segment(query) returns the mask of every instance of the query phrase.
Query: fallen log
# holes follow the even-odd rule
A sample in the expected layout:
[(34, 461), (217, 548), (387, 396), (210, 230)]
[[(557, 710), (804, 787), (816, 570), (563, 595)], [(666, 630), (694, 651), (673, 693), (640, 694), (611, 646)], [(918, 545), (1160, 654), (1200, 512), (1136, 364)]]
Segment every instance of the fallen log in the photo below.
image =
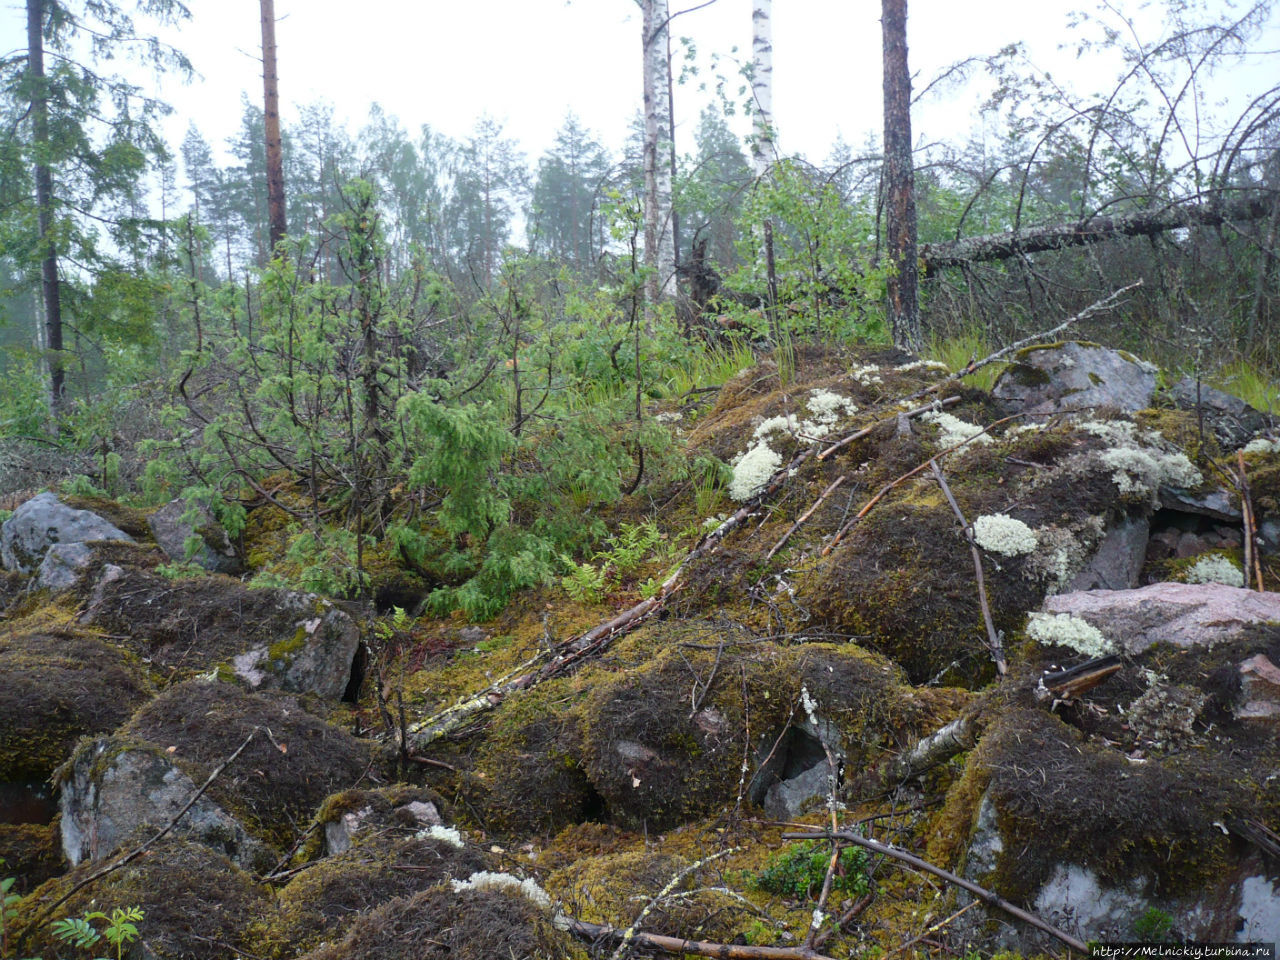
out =
[(1215, 227), (1226, 223), (1257, 220), (1269, 215), (1276, 201), (1274, 196), (1253, 195), (1227, 203), (1195, 204), (1176, 204), (1114, 217), (1090, 217), (1071, 223), (1049, 225), (1003, 233), (971, 237), (944, 243), (921, 244), (919, 256), (928, 270), (952, 267), (1092, 244), (1122, 237), (1151, 236), (1174, 229), (1196, 226)]

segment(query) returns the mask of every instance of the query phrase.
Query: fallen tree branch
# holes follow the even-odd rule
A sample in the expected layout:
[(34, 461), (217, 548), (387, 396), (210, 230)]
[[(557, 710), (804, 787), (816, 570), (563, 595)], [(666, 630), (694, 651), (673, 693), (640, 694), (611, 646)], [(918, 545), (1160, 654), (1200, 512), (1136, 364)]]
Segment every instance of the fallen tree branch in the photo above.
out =
[(710, 862), (739, 851), (743, 848), (727, 848), (687, 866), (675, 874), (657, 895), (649, 899), (640, 913), (635, 919), (621, 934), (618, 944), (613, 952), (611, 960), (620, 960), (639, 932), (640, 925), (656, 905), (668, 897), (685, 878)]
[[(851, 443), (868, 435), (887, 420), (880, 420), (875, 423), (846, 436), (823, 450), (817, 456), (817, 460), (823, 460), (835, 452)], [(898, 416), (914, 417), (938, 408), (938, 403), (931, 403), (895, 415), (893, 419), (897, 420)], [(940, 401), (942, 409), (960, 402), (960, 396), (953, 396)], [(955, 375), (942, 383), (948, 383), (963, 375)], [(932, 388), (912, 397), (921, 396), (928, 392), (932, 392)]]
[(975, 263), (1093, 244), (1121, 237), (1151, 236), (1174, 229), (1195, 226), (1217, 226), (1234, 221), (1260, 220), (1272, 211), (1272, 198), (1249, 197), (1231, 204), (1189, 205), (1170, 205), (1158, 210), (1145, 210), (1118, 217), (1092, 217), (1068, 224), (1058, 224), (1012, 232), (972, 237), (944, 243), (921, 244), (919, 255), (927, 269), (935, 270), (942, 267), (960, 267)]
[(1238, 485), (1242, 510), (1243, 540), (1244, 584), (1248, 589), (1252, 577), (1256, 574), (1256, 588), (1258, 592), (1263, 592), (1265, 588), (1256, 537), (1256, 519), (1248, 480), (1243, 448), (1237, 451), (1238, 477)]
[(977, 710), (962, 715), (928, 736), (916, 742), (913, 746), (882, 766), (878, 774), (881, 784), (885, 786), (895, 785), (948, 761), (955, 756), (973, 748), (976, 743), (979, 727)]
[(783, 833), (783, 839), (794, 840), (841, 840), (898, 860), (962, 888), (989, 905), (997, 908), (1010, 915), (1059, 940), (1072, 949), (1087, 955), (1089, 947), (1082, 941), (1056, 928), (1043, 919), (1016, 906), (993, 892), (896, 847), (846, 831), (824, 833), (815, 832), (801, 833)]
[[(693, 954), (726, 960), (832, 960), (832, 958), (805, 947), (774, 947), (727, 944), (683, 939), (678, 937), (639, 932), (634, 934), (631, 943), (676, 955)], [(568, 932), (591, 942), (623, 939), (624, 931), (611, 926), (561, 916), (557, 922)]]
[(985, 581), (981, 555), (971, 527), (958, 504), (937, 462), (937, 457), (929, 461), (933, 473), (960, 524), (971, 550), (981, 610), (988, 637), (988, 645), (999, 675), (1002, 677), (1008, 672), (1001, 637), (994, 627), (985, 586)]
[(205, 781), (191, 796), (180, 810), (155, 834), (134, 849), (74, 884), (68, 891), (39, 913), (27, 927), (22, 936), (24, 942), (60, 907), (78, 892), (138, 858), (153, 845), (172, 831), (177, 824), (203, 795), (227, 767), (238, 758), (261, 728), (256, 725), (237, 748), (215, 768)]

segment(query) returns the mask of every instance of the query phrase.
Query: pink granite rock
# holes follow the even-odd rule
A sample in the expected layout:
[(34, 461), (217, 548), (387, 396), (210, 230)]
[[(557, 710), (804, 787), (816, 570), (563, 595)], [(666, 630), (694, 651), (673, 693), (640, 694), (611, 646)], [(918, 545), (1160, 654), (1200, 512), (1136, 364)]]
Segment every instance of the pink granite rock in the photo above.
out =
[(1116, 644), (1131, 654), (1140, 653), (1159, 640), (1182, 646), (1211, 645), (1236, 638), (1250, 624), (1280, 621), (1280, 593), (1262, 593), (1215, 583), (1197, 584), (1162, 582), (1131, 590), (1095, 590), (1061, 594), (1046, 598), (1044, 608), (1047, 612), (1071, 614), (1088, 622)]

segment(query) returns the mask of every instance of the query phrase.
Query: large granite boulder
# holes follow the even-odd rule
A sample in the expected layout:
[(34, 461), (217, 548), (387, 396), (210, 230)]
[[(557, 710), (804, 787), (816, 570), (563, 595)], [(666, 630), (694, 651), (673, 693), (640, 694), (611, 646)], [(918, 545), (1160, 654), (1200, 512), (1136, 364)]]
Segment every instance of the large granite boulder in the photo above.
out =
[(1156, 388), (1156, 368), (1126, 353), (1086, 342), (1068, 342), (1026, 348), (1016, 353), (1013, 361), (996, 382), (991, 393), (1009, 413), (1050, 414), (1105, 407), (1131, 412), (1149, 407)]
[[(243, 571), (243, 566), (226, 533), (207, 508), (199, 502), (189, 503), (179, 498), (171, 501), (149, 515), (147, 519), (152, 534), (157, 544), (171, 560), (193, 562), (211, 572), (235, 575)], [(196, 550), (188, 557), (188, 542), (194, 543)]]
[(223, 576), (201, 577), (173, 581), (141, 568), (108, 565), (103, 567), (81, 620), (113, 634), (129, 637), (154, 666), (182, 678), (217, 670), (236, 677), (253, 689), (278, 689), (293, 693), (313, 693), (328, 700), (342, 698), (357, 675), (361, 643), (358, 625), (341, 607), (314, 595), (274, 589), (252, 589)]
[(1187, 376), (1173, 386), (1168, 393), (1169, 398), (1178, 408), (1195, 412), (1225, 450), (1233, 450), (1242, 446), (1270, 424), (1271, 418), (1238, 398)]
[(131, 536), (96, 513), (71, 507), (62, 502), (55, 494), (46, 492), (38, 495), (22, 504), (0, 527), (0, 559), (6, 569), (30, 573), (42, 564), (50, 547), (56, 544), (69, 544), (103, 540), (133, 540)]
[(206, 844), (242, 865), (263, 871), (296, 842), (298, 832), (326, 796), (354, 785), (370, 769), (374, 748), (311, 714), (290, 698), (249, 693), (233, 684), (192, 681), (177, 685), (139, 710), (131, 720), (111, 737), (83, 742), (59, 778), (64, 853), (72, 864), (105, 856), (144, 826), (159, 828), (171, 822), (221, 764), (227, 763), (196, 802), (174, 825), (174, 833)]

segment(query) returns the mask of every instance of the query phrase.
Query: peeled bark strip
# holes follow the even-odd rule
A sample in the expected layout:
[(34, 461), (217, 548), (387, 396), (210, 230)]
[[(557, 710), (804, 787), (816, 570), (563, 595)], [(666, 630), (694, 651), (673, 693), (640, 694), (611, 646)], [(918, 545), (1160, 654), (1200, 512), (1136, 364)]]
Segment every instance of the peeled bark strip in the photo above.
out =
[(976, 742), (978, 732), (977, 713), (967, 713), (952, 721), (934, 733), (920, 740), (916, 744), (883, 767), (880, 772), (880, 779), (885, 786), (899, 783), (948, 761), (955, 756), (973, 748)]

